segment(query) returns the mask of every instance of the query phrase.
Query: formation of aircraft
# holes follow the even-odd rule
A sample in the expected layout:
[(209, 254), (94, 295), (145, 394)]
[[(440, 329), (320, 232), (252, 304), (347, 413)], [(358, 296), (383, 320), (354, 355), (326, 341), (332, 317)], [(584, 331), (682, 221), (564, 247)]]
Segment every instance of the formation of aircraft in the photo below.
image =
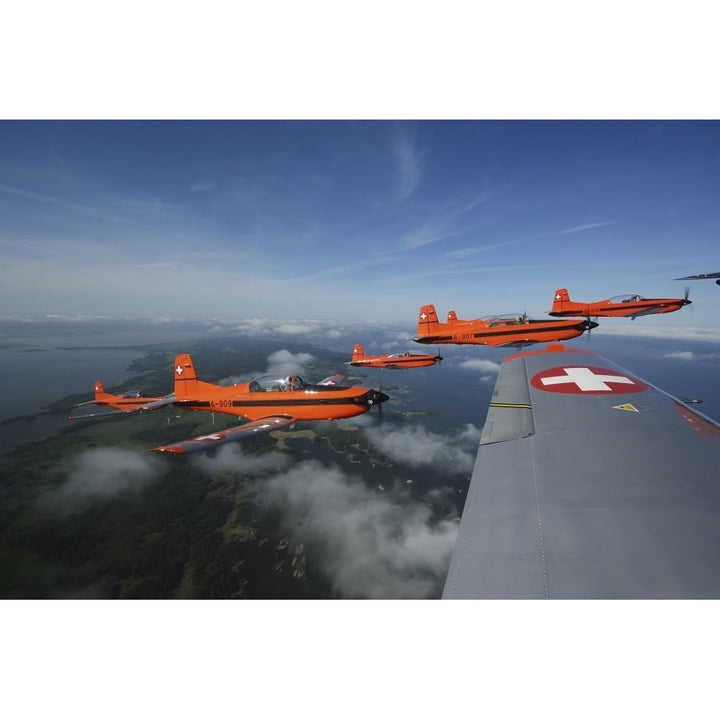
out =
[[(575, 315), (586, 319), (535, 321), (522, 314), (462, 321), (450, 310), (446, 323), (439, 323), (434, 305), (421, 306), (415, 341), (424, 344), (447, 343), (518, 347), (548, 341), (545, 349), (516, 353), (503, 359), (486, 418), (442, 598), (720, 598), (720, 521), (717, 469), (720, 464), (720, 424), (676, 398), (593, 352), (567, 348), (555, 341), (576, 337), (598, 325), (589, 316), (630, 316), (672, 312), (690, 303), (686, 298), (650, 299), (630, 295), (587, 304), (571, 302), (566, 289), (559, 289), (551, 315)], [(139, 393), (111, 395), (96, 381), (93, 403), (109, 409), (91, 416), (147, 411), (170, 405), (193, 411), (215, 411), (245, 418), (249, 422), (230, 429), (154, 448), (157, 452), (184, 453), (211, 448), (252, 434), (285, 427), (299, 420), (324, 420), (355, 416), (389, 399), (384, 393), (366, 388), (344, 386), (344, 375), (333, 375), (312, 386), (298, 376), (264, 376), (250, 382), (227, 387), (199, 380), (189, 353), (175, 356), (174, 391), (165, 397), (145, 397)], [(416, 367), (440, 362), (441, 356), (402, 354), (367, 357), (358, 343), (349, 365), (377, 367)]]
[(716, 284), (720, 285), (720, 272), (713, 273), (707, 273), (677, 278), (674, 280), (687, 280), (710, 279), (715, 279)]
[(574, 338), (599, 325), (587, 319), (583, 320), (533, 320), (523, 313), (468, 320), (458, 319), (454, 310), (448, 311), (447, 322), (440, 323), (434, 305), (429, 304), (421, 306), (418, 318), (417, 333), (413, 340), (421, 344), (476, 344), (497, 347), (512, 347), (519, 348), (533, 343), (552, 342)]
[(618, 295), (607, 299), (589, 303), (571, 301), (567, 288), (561, 288), (555, 291), (552, 309), (548, 314), (555, 317), (629, 317), (633, 320), (637, 317), (646, 315), (667, 313), (676, 311), (693, 302), (688, 299), (688, 289), (683, 298), (646, 298), (637, 294)]
[(188, 353), (175, 356), (174, 369), (174, 392), (161, 398), (146, 398), (124, 412), (150, 411), (169, 405), (192, 411), (212, 411), (244, 418), (250, 421), (229, 429), (154, 448), (150, 451), (182, 454), (215, 447), (250, 435), (286, 427), (298, 421), (331, 420), (355, 416), (369, 411), (371, 407), (389, 400), (387, 395), (377, 390), (361, 387), (348, 387), (344, 385), (345, 376), (339, 375), (330, 376), (316, 384), (310, 384), (298, 375), (290, 376), (265, 375), (247, 383), (225, 386), (199, 380), (191, 357)]
[(440, 362), (443, 358), (439, 355), (420, 354), (407, 352), (378, 355), (369, 355), (365, 353), (362, 344), (354, 344), (352, 359), (345, 364), (360, 367), (370, 367), (399, 369), (423, 367), (430, 366)]

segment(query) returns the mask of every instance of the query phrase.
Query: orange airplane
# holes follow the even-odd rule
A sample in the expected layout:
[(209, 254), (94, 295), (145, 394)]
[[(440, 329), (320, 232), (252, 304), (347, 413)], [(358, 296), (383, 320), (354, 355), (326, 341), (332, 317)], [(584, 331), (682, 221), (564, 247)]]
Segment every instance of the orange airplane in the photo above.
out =
[(174, 405), (186, 410), (216, 412), (247, 418), (250, 422), (225, 430), (154, 448), (150, 451), (182, 454), (211, 448), (249, 435), (286, 427), (298, 421), (331, 420), (355, 416), (369, 411), (371, 407), (389, 399), (387, 395), (374, 389), (341, 386), (345, 376), (333, 375), (315, 384), (309, 384), (298, 375), (281, 377), (272, 375), (263, 376), (249, 382), (228, 386), (223, 386), (199, 380), (190, 355), (182, 354), (175, 357), (174, 392), (161, 398), (150, 398), (127, 412), (149, 411), (168, 405)]
[(411, 339), (422, 344), (478, 344), (496, 347), (521, 347), (538, 342), (552, 342), (576, 337), (599, 325), (588, 320), (579, 321), (555, 320), (532, 320), (525, 313), (490, 317), (486, 319), (461, 320), (457, 318), (455, 311), (449, 310), (446, 323), (439, 323), (434, 305), (423, 305), (420, 310), (417, 329), (417, 336)]
[(638, 316), (667, 313), (676, 311), (684, 306), (693, 303), (688, 299), (689, 289), (686, 290), (684, 298), (645, 298), (636, 294), (619, 295), (603, 300), (591, 303), (571, 302), (567, 288), (561, 288), (555, 292), (553, 305), (549, 315), (557, 317), (629, 317), (634, 320)]
[(141, 392), (135, 391), (130, 391), (121, 395), (115, 394), (111, 394), (106, 392), (101, 381), (97, 380), (94, 385), (94, 400), (89, 401), (77, 404), (73, 407), (82, 407), (90, 405), (97, 405), (103, 407), (111, 408), (111, 410), (104, 412), (75, 415), (70, 417), (70, 419), (80, 419), (115, 415), (137, 411), (149, 403), (161, 400), (163, 396), (150, 397)]
[(371, 355), (365, 354), (362, 344), (354, 344), (352, 360), (344, 364), (360, 367), (373, 367), (399, 369), (423, 367), (430, 366), (440, 362), (443, 358), (439, 354), (435, 355), (413, 354), (408, 352), (379, 355)]

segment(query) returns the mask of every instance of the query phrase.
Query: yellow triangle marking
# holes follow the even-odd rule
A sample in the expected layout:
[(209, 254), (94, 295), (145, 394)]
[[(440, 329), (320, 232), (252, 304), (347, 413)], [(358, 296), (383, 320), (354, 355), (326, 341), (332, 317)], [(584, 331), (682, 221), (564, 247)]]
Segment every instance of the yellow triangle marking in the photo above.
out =
[(631, 404), (627, 403), (626, 404), (616, 405), (618, 406), (613, 406), (613, 409), (617, 409), (634, 412), (639, 412), (639, 410)]

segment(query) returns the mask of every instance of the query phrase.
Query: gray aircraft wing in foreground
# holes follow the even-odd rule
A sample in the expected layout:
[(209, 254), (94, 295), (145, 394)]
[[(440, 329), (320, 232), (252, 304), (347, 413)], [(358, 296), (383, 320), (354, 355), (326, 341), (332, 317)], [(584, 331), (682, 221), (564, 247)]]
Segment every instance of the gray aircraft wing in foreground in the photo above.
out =
[(594, 353), (557, 346), (507, 357), (501, 367), (483, 431), (443, 595), (449, 598), (720, 598), (720, 425), (675, 398)]

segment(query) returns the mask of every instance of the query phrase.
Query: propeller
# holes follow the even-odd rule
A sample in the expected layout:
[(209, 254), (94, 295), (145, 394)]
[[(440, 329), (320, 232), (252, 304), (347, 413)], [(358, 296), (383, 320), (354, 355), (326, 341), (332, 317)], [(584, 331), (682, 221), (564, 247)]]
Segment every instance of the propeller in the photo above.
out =
[(382, 398), (378, 400), (374, 403), (378, 405), (378, 418), (381, 422), (383, 419), (383, 403), (390, 398), (382, 392), (381, 387), (381, 381), (383, 372), (385, 368), (380, 368), (380, 374), (378, 382), (378, 388), (376, 392), (379, 398)]
[(683, 305), (693, 304), (691, 303), (693, 302), (689, 300), (689, 296), (690, 288), (691, 287), (687, 286), (685, 288)]
[(589, 314), (586, 318), (586, 330), (588, 339), (588, 343), (590, 342), (592, 329), (598, 327), (598, 323), (591, 320)]

